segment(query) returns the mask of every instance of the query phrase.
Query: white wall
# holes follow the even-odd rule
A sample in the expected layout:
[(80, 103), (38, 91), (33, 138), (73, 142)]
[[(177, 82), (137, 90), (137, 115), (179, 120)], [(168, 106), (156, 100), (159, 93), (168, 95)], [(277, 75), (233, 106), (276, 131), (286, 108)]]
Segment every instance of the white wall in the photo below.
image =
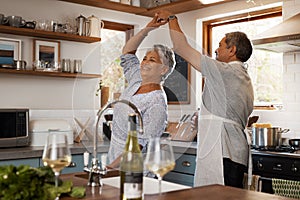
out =
[[(27, 107), (31, 109), (33, 118), (45, 118), (50, 117), (55, 118), (59, 117), (72, 119), (75, 116), (85, 121), (88, 116), (94, 116), (94, 111), (90, 115), (86, 110), (97, 110), (99, 106), (99, 101), (94, 95), (98, 83), (97, 79), (84, 80), (28, 76), (10, 75), (0, 74), (0, 107)], [(1, 0), (0, 12), (7, 16), (10, 15), (19, 15), (27, 20), (48, 19), (52, 19), (62, 21), (67, 18), (75, 18), (81, 14), (87, 17), (93, 14), (102, 19), (124, 23), (133, 24), (138, 28), (143, 28), (150, 18), (131, 14), (52, 0)], [(300, 57), (299, 53), (293, 53), (284, 55), (285, 75), (285, 96), (284, 109), (280, 111), (256, 111), (253, 113), (261, 116), (261, 122), (269, 121), (282, 127), (287, 127), (291, 129), (290, 136), (292, 137), (296, 136), (300, 137), (300, 127), (299, 120), (300, 108), (299, 104), (300, 98), (300, 91), (296, 88), (300, 81), (299, 74)], [(245, 12), (248, 10), (255, 9), (260, 6), (271, 6), (279, 0), (255, 0), (256, 4), (248, 3), (244, 0), (224, 4), (177, 15), (180, 21), (181, 26), (186, 34), (191, 44), (200, 51), (202, 46), (201, 22), (206, 19), (213, 18), (222, 15), (229, 15), (230, 13)], [(99, 50), (101, 43), (90, 44), (61, 41), (61, 58), (80, 58), (84, 60), (83, 72), (90, 73), (97, 73), (101, 72)], [(201, 87), (200, 74), (193, 70), (191, 83), (193, 88), (191, 92), (191, 104), (179, 106), (169, 105), (170, 121), (176, 121), (182, 113), (191, 113), (199, 104), (199, 92)], [(168, 35), (166, 26), (150, 34), (148, 39), (142, 45), (142, 47), (148, 47), (154, 41), (157, 43), (171, 44)], [(0, 37), (21, 38), (23, 42), (23, 57), (31, 66), (32, 56), (32, 38), (12, 35), (0, 34)], [(283, 9), (285, 18), (295, 14), (300, 8), (299, 0), (284, 0)]]
[[(56, 78), (29, 76), (8, 75), (0, 74), (0, 90), (1, 94), (0, 103), (1, 107), (27, 107), (31, 109), (94, 109), (99, 107), (99, 101), (95, 95), (95, 92), (98, 86), (98, 79), (74, 79)], [(93, 14), (102, 19), (126, 23), (130, 23), (138, 26), (145, 23), (145, 17), (141, 17), (123, 13), (116, 13), (112, 11), (58, 1), (48, 0), (30, 0), (26, 1), (18, 0), (1, 0), (0, 12), (6, 16), (13, 15), (21, 16), (28, 21), (45, 19), (50, 20), (55, 20), (64, 23), (66, 19), (74, 19), (81, 14), (87, 17)], [(99, 74), (103, 68), (100, 64), (100, 54), (101, 42), (89, 44), (65, 41), (61, 41), (61, 58), (83, 59), (83, 73), (95, 73)], [(32, 66), (33, 57), (32, 52), (33, 45), (32, 38), (13, 35), (0, 34), (0, 37), (21, 38), (23, 43), (22, 52), (23, 58), (28, 64), (28, 66)]]

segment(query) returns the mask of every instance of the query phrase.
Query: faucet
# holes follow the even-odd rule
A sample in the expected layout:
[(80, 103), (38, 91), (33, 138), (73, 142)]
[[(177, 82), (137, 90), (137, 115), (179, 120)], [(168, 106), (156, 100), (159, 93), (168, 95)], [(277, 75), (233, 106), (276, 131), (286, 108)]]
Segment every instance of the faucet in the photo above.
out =
[[(127, 100), (121, 99), (120, 100), (116, 100), (107, 104), (97, 112), (97, 116), (96, 129), (93, 139), (93, 155), (91, 167), (89, 169), (87, 164), (85, 164), (84, 171), (89, 173), (88, 186), (102, 186), (101, 175), (106, 175), (107, 171), (105, 167), (104, 169), (100, 164), (99, 166), (99, 162), (97, 158), (98, 138), (98, 127), (100, 119), (103, 113), (108, 109), (112, 109), (114, 105), (118, 103), (122, 103), (127, 105), (133, 109), (134, 111), (138, 116), (139, 128), (138, 132), (143, 135), (143, 123), (140, 111), (139, 110), (134, 104)], [(85, 158), (84, 160), (89, 160)]]

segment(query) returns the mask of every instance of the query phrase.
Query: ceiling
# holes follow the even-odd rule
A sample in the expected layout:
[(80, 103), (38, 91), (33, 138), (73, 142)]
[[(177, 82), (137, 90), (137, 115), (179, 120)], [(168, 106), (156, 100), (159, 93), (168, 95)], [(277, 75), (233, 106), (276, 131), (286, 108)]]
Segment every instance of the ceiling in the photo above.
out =
[[(62, 1), (68, 2), (85, 5), (102, 8), (131, 13), (144, 16), (148, 16), (152, 17), (157, 11), (163, 9), (163, 10), (167, 10), (175, 14), (191, 11), (207, 7), (234, 1), (239, 1), (237, 0), (225, 0), (218, 2), (214, 3), (206, 4), (201, 3), (199, 0), (168, 0), (172, 3), (161, 3), (161, 5), (149, 8), (141, 7), (137, 7), (119, 3), (107, 0), (59, 0)], [(151, 1), (149, 0), (143, 0), (146, 1)], [(164, 0), (161, 1), (164, 2)]]

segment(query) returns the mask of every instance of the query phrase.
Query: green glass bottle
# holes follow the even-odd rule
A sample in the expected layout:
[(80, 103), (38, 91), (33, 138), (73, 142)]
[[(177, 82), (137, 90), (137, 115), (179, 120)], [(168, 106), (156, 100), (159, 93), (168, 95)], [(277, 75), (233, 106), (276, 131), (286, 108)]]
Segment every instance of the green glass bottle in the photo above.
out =
[(120, 200), (143, 200), (143, 159), (141, 151), (139, 145), (137, 135), (137, 114), (130, 114), (128, 124), (128, 134), (123, 154), (122, 155), (120, 166)]

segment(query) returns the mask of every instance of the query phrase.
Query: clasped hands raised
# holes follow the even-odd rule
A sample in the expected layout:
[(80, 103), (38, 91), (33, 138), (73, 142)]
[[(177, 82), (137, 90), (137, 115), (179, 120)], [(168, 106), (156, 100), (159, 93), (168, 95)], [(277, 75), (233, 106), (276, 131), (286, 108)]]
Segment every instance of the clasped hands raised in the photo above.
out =
[(170, 15), (171, 17), (172, 13), (169, 13), (171, 12), (165, 10), (161, 10), (156, 13), (155, 14), (153, 18), (147, 25), (147, 27), (157, 28), (164, 24), (168, 23), (169, 20), (168, 19)]

